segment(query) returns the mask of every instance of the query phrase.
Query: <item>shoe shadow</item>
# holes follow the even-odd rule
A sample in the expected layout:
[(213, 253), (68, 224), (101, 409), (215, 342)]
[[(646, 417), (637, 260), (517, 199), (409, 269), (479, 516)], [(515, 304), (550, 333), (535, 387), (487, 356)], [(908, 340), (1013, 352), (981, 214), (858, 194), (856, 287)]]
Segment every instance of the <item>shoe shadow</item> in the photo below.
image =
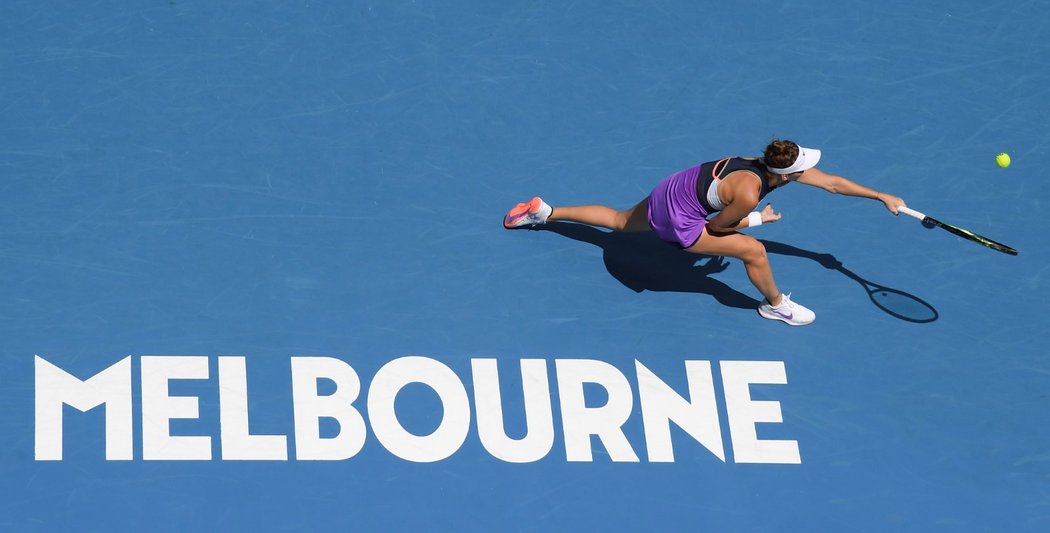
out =
[(535, 228), (540, 231), (549, 231), (579, 241), (600, 247), (603, 251), (603, 261), (609, 273), (622, 284), (636, 292), (648, 291), (661, 292), (688, 292), (708, 294), (724, 306), (755, 310), (760, 302), (709, 276), (726, 270), (730, 265), (721, 257), (704, 256), (678, 249), (662, 241), (651, 232), (633, 233), (603, 231), (587, 225), (561, 222), (551, 222)]
[[(672, 246), (662, 241), (651, 232), (632, 233), (604, 231), (587, 225), (561, 222), (551, 222), (534, 228), (539, 231), (549, 231), (571, 239), (595, 245), (603, 250), (603, 261), (608, 272), (623, 285), (636, 292), (648, 291), (661, 292), (689, 292), (707, 294), (723, 305), (736, 308), (754, 310), (761, 302), (734, 289), (709, 275), (725, 271), (730, 266), (723, 257), (698, 255)], [(847, 269), (832, 254), (820, 254), (774, 241), (761, 240), (769, 253), (810, 259), (825, 267), (839, 272), (862, 285), (875, 305), (884, 312), (901, 320), (917, 323), (928, 323), (937, 319), (939, 314), (933, 306), (914, 295), (870, 282)]]
[(901, 320), (916, 323), (928, 323), (939, 319), (939, 313), (931, 304), (916, 296), (898, 289), (888, 287), (866, 280), (847, 268), (834, 256), (830, 254), (820, 254), (778, 242), (760, 239), (768, 252), (780, 255), (794, 256), (813, 260), (825, 268), (837, 271), (860, 284), (864, 288), (872, 302), (881, 310), (890, 315)]

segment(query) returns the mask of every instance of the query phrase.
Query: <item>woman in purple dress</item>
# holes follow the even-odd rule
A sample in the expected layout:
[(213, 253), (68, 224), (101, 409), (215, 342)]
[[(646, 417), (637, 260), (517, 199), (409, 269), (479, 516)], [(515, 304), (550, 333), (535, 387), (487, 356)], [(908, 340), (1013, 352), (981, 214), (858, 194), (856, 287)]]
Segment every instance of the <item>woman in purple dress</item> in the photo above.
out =
[(629, 209), (621, 211), (599, 205), (590, 205), (553, 208), (538, 197), (516, 206), (505, 216), (504, 226), (509, 229), (532, 226), (550, 221), (568, 221), (621, 231), (653, 231), (663, 240), (697, 254), (734, 257), (743, 261), (750, 280), (766, 299), (757, 309), (762, 317), (798, 326), (812, 323), (816, 314), (779, 291), (775, 283), (764, 246), (756, 239), (738, 230), (778, 221), (781, 217), (768, 202), (760, 212), (756, 209), (764, 197), (777, 188), (794, 181), (817, 187), (831, 193), (879, 200), (893, 215), (905, 203), (901, 198), (866, 187), (843, 177), (825, 173), (814, 167), (822, 156), (819, 150), (802, 147), (791, 141), (775, 140), (766, 147), (762, 158), (730, 157), (701, 164), (673, 174), (658, 184), (650, 195)]

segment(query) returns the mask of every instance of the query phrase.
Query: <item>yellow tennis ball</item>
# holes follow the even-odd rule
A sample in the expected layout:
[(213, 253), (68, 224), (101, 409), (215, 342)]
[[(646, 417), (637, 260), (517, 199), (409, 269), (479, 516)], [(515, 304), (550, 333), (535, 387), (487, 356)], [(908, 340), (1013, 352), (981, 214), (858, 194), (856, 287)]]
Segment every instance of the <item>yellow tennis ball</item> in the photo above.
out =
[(1000, 153), (996, 156), (995, 160), (998, 166), (1002, 168), (1006, 168), (1011, 164), (1011, 160), (1010, 156), (1006, 153)]

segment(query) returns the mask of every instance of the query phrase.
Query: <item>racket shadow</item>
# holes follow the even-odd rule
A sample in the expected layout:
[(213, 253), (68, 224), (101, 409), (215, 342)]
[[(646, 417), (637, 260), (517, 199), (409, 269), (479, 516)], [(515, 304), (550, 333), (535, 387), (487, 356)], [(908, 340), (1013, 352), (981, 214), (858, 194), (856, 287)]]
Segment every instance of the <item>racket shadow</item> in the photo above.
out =
[(820, 254), (778, 242), (765, 240), (760, 240), (766, 248), (767, 252), (782, 255), (800, 257), (813, 260), (826, 268), (837, 271), (860, 284), (865, 289), (873, 303), (884, 312), (898, 319), (915, 323), (928, 323), (939, 319), (939, 313), (931, 304), (916, 296), (900, 290), (883, 286), (866, 280), (843, 266), (841, 262), (831, 254)]
[(723, 258), (698, 255), (673, 247), (662, 241), (651, 232), (631, 233), (605, 231), (587, 225), (561, 222), (551, 222), (534, 228), (538, 231), (548, 231), (578, 241), (594, 245), (603, 250), (603, 261), (608, 272), (623, 285), (636, 292), (648, 291), (661, 292), (690, 292), (710, 295), (721, 304), (729, 307), (753, 310), (757, 308), (760, 302), (709, 276), (726, 270), (730, 265)]

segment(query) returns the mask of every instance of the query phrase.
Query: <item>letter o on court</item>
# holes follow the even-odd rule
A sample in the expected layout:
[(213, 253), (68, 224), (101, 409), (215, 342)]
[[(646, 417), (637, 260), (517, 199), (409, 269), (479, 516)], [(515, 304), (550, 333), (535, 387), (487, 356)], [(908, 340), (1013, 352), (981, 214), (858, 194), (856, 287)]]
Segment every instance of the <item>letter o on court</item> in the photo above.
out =
[[(466, 438), (470, 424), (470, 404), (464, 385), (455, 372), (442, 363), (426, 357), (408, 356), (391, 361), (382, 367), (373, 378), (368, 392), (367, 407), (370, 425), (380, 443), (393, 454), (403, 459), (416, 462), (435, 462), (449, 457), (461, 447)], [(433, 389), (437, 394), (443, 407), (443, 418), (437, 429), (429, 435), (417, 436), (407, 431), (397, 419), (394, 405), (396, 397), (400, 390), (411, 383), (421, 383)]]

